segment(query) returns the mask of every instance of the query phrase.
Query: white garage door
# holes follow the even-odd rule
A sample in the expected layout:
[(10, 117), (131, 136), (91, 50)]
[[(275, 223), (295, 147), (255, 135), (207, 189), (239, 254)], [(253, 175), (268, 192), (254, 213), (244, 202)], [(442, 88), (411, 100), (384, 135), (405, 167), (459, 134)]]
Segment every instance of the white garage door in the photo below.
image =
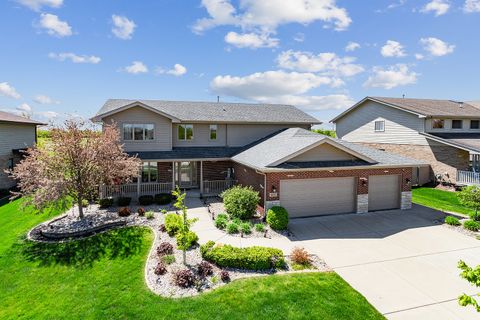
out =
[(332, 214), (349, 213), (355, 212), (356, 202), (356, 179), (353, 177), (345, 178), (328, 178), (314, 179), (292, 180), (284, 180), (280, 181), (280, 204), (288, 211), (291, 218)]
[(396, 209), (400, 207), (400, 175), (380, 175), (378, 176), (369, 176), (369, 194), (368, 198), (369, 204), (369, 211)]

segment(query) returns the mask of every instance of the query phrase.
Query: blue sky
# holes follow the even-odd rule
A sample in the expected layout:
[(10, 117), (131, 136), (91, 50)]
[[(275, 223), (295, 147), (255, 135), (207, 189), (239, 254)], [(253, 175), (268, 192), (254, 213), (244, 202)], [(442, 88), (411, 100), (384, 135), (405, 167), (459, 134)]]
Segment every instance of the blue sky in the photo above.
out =
[(0, 2), (0, 27), (3, 31), (0, 55), (0, 109), (29, 115), (36, 119), (60, 121), (69, 115), (93, 116), (107, 98), (194, 100), (215, 101), (218, 94), (222, 101), (249, 101), (294, 104), (321, 120), (328, 120), (355, 102), (368, 95), (455, 99), (464, 101), (480, 99), (478, 88), (479, 60), (480, 0), (381, 0), (359, 1), (309, 0), (158, 0), (146, 1), (108, 0), (97, 1), (49, 0), (8, 0)]

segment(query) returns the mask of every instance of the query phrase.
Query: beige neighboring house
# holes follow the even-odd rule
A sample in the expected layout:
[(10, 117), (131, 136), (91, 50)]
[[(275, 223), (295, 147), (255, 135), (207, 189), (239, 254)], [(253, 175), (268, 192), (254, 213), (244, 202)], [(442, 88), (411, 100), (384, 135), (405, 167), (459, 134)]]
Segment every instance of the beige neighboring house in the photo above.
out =
[(9, 189), (15, 185), (15, 181), (14, 181), (8, 177), (4, 170), (13, 168), (16, 163), (22, 158), (22, 151), (32, 146), (36, 143), (36, 130), (38, 125), (42, 125), (44, 124), (27, 118), (0, 111), (0, 189)]
[(372, 147), (427, 162), (430, 167), (420, 166), (413, 169), (414, 183), (422, 185), (433, 180), (443, 181), (459, 185), (480, 184), (480, 104), (473, 102), (464, 102), (449, 100), (417, 99), (376, 97), (366, 97), (330, 121), (336, 124), (337, 137), (347, 141), (365, 144)]

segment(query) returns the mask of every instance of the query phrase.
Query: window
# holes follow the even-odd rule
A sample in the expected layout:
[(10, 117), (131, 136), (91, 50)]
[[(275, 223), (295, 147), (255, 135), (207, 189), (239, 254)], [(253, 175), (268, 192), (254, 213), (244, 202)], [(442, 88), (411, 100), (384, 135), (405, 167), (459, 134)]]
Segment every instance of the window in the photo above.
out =
[(123, 139), (126, 140), (154, 140), (154, 125), (152, 124), (123, 124)]
[(209, 139), (212, 140), (216, 140), (217, 138), (217, 125), (210, 125), (209, 128)]
[(470, 129), (480, 129), (480, 120), (471, 120), (470, 123)]
[(142, 182), (157, 182), (158, 178), (158, 171), (157, 162), (143, 162), (142, 169)]
[(13, 170), (14, 168), (14, 160), (13, 158), (9, 158), (7, 164), (8, 171), (9, 170)]
[(444, 127), (444, 120), (442, 119), (432, 119), (432, 128), (435, 129), (443, 129)]
[(193, 125), (191, 124), (182, 124), (178, 126), (178, 139), (181, 140), (192, 140), (193, 138)]
[(461, 120), (452, 120), (452, 129), (462, 129), (463, 125), (463, 121)]
[(385, 130), (385, 121), (383, 120), (379, 120), (381, 121), (375, 121), (375, 132), (384, 132)]

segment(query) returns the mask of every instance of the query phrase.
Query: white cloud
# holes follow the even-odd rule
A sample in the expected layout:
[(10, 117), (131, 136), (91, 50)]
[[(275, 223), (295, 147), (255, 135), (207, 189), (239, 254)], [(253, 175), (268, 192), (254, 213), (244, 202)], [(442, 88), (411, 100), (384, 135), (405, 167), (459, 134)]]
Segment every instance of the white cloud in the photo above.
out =
[(146, 73), (148, 72), (148, 68), (143, 62), (139, 61), (133, 61), (131, 65), (125, 67), (123, 70), (128, 73), (135, 74)]
[(421, 10), (421, 12), (428, 13), (432, 12), (436, 15), (434, 16), (439, 16), (443, 15), (447, 13), (450, 7), (450, 4), (445, 0), (432, 0), (424, 6)]
[(345, 48), (345, 51), (350, 52), (357, 50), (357, 49), (361, 48), (361, 45), (359, 43), (353, 42), (349, 42)]
[(305, 38), (305, 34), (300, 32), (296, 34), (293, 38), (294, 41), (299, 42), (304, 42)]
[(425, 50), (431, 54), (433, 56), (443, 56), (449, 54), (453, 52), (455, 48), (455, 45), (451, 45), (437, 38), (431, 37), (427, 38), (421, 38), (420, 42), (423, 46)]
[(464, 11), (468, 13), (480, 13), (480, 0), (466, 0), (464, 6)]
[(112, 15), (112, 21), (114, 25), (112, 29), (112, 33), (117, 37), (121, 39), (126, 40), (131, 39), (133, 34), (136, 27), (136, 25), (133, 20), (129, 20), (127, 17), (123, 16), (116, 15)]
[(329, 110), (342, 109), (351, 106), (355, 103), (353, 99), (346, 95), (342, 94), (335, 94), (331, 95), (322, 96), (310, 95), (287, 95), (283, 96), (273, 97), (266, 98), (262, 100), (258, 100), (259, 102), (270, 103), (291, 104), (299, 107), (305, 111), (311, 112), (315, 112), (325, 110)]
[(64, 37), (73, 35), (72, 29), (66, 21), (62, 21), (55, 15), (47, 13), (42, 13), (40, 17), (39, 27), (45, 29), (49, 35), (60, 37)]
[(173, 68), (169, 70), (166, 70), (160, 67), (157, 67), (156, 69), (156, 73), (159, 74), (168, 74), (176, 76), (181, 76), (187, 73), (187, 68), (183, 65), (176, 63)]
[(60, 102), (56, 100), (55, 100), (50, 97), (46, 95), (38, 95), (34, 98), (34, 102), (41, 104), (45, 104), (49, 105), (54, 104), (59, 104)]
[(263, 34), (249, 33), (239, 34), (235, 32), (229, 32), (224, 38), (226, 42), (239, 48), (251, 48), (253, 49), (265, 47), (267, 48), (274, 47), (278, 47), (279, 39), (270, 37), (269, 34)]
[(39, 11), (42, 7), (46, 7), (57, 8), (61, 7), (63, 3), (63, 0), (16, 0), (16, 2), (31, 9), (35, 11)]
[(402, 57), (406, 56), (403, 45), (396, 41), (390, 40), (388, 40), (385, 45), (381, 48), (381, 52), (382, 56), (387, 57)]
[(329, 75), (339, 77), (350, 77), (355, 75), (364, 71), (364, 68), (360, 65), (352, 63), (357, 59), (350, 57), (345, 57), (341, 58), (334, 53), (320, 53), (316, 55), (310, 52), (296, 51), (289, 50), (283, 52), (278, 55), (277, 60), (279, 67), (286, 69), (304, 72), (319, 72), (325, 75)]
[(419, 60), (423, 60), (425, 58), (423, 54), (416, 53), (415, 56), (416, 59)]
[(21, 96), (16, 90), (16, 89), (7, 82), (1, 82), (0, 85), (0, 95), (1, 95), (12, 98), (17, 99), (21, 98)]
[(49, 58), (54, 59), (60, 61), (64, 61), (69, 60), (74, 63), (81, 63), (98, 64), (101, 60), (101, 58), (96, 56), (80, 55), (64, 52), (66, 53), (49, 53)]
[(38, 116), (38, 118), (47, 120), (48, 122), (53, 121), (60, 116), (60, 114), (56, 112), (52, 111), (43, 111), (39, 112), (35, 112), (34, 115)]
[(30, 106), (26, 103), (21, 103), (23, 104), (19, 105), (16, 109), (21, 112), (28, 113), (26, 114), (31, 114), (32, 112), (33, 111), (31, 106)]
[(387, 68), (377, 67), (373, 67), (373, 75), (370, 76), (364, 84), (364, 87), (368, 87), (390, 89), (394, 88), (398, 86), (402, 86), (416, 83), (418, 74), (412, 71), (410, 71), (408, 66), (404, 64), (396, 64), (398, 65), (391, 66)]

